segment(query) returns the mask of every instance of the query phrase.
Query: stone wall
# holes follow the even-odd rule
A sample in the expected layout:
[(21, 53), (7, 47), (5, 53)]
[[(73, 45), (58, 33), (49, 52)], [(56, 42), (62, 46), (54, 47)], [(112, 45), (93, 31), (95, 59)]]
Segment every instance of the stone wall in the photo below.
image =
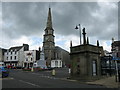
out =
[[(100, 59), (100, 55), (102, 51), (101, 52), (102, 48), (101, 50), (102, 47), (100, 47), (92, 45), (78, 45), (80, 46), (71, 47), (70, 59), (71, 61), (71, 77), (73, 77), (86, 80), (96, 78), (96, 77), (99, 78), (101, 74), (101, 68)], [(96, 64), (95, 63), (94, 65), (96, 65), (96, 71), (96, 75), (93, 75), (93, 66), (94, 68), (93, 64), (93, 62), (96, 62)]]

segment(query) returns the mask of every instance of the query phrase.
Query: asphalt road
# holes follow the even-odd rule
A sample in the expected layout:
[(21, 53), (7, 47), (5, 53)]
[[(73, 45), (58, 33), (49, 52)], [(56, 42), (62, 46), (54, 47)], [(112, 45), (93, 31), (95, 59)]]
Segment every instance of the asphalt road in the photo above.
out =
[(5, 88), (105, 88), (104, 86), (94, 85), (82, 84), (79, 82), (74, 80), (70, 80), (66, 79), (69, 75), (67, 72), (63, 72), (67, 70), (65, 69), (59, 69), (57, 70), (56, 71), (56, 76), (52, 76), (51, 73), (51, 71), (47, 71), (35, 72), (26, 71), (18, 70), (10, 70), (10, 76), (6, 78), (0, 79), (0, 82), (2, 79), (2, 86), (3, 90)]

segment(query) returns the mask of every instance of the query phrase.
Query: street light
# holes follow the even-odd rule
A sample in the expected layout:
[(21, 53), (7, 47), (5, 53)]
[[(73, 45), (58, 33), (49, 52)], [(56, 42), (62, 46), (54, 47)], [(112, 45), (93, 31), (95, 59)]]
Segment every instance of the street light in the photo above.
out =
[[(79, 24), (79, 25), (76, 25), (75, 29), (77, 30), (78, 28), (80, 32), (80, 45), (81, 45), (81, 25)], [(78, 27), (79, 26), (79, 27)]]

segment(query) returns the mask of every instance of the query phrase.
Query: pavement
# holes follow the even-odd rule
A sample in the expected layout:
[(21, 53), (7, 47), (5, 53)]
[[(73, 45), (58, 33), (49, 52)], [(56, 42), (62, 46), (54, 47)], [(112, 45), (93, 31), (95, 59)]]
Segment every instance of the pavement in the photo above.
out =
[(88, 84), (93, 84), (106, 86), (108, 88), (120, 88), (120, 82), (116, 82), (115, 76), (110, 76), (112, 77), (108, 76), (110, 77), (105, 77), (99, 80), (94, 81), (90, 82), (85, 82)]

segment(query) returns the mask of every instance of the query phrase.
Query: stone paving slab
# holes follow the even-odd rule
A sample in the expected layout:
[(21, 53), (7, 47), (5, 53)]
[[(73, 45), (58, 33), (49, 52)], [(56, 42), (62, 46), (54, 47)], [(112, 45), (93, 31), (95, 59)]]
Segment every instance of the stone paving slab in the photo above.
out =
[(102, 79), (91, 82), (85, 82), (88, 84), (92, 84), (103, 85), (107, 87), (108, 88), (120, 88), (120, 82), (116, 82), (115, 80), (115, 76), (111, 76), (113, 77), (106, 77)]

